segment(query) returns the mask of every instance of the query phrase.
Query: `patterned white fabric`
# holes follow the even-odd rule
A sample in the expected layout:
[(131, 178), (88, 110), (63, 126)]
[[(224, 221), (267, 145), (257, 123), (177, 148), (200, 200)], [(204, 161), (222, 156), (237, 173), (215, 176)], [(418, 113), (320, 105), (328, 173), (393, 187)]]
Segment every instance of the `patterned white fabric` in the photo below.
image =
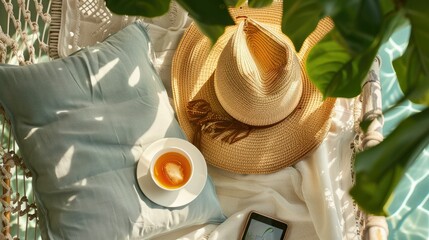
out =
[(89, 46), (101, 41), (107, 37), (133, 22), (136, 20), (136, 17), (122, 16), (117, 15), (110, 12), (105, 5), (105, 1), (101, 0), (69, 1), (53, 0), (53, 2), (59, 2), (61, 9), (58, 13), (60, 14), (60, 27), (57, 33), (51, 32), (52, 36), (58, 34), (58, 42), (50, 42), (51, 45), (57, 47), (52, 51), (56, 51), (58, 55), (52, 53), (53, 57), (63, 57), (67, 56), (83, 47)]

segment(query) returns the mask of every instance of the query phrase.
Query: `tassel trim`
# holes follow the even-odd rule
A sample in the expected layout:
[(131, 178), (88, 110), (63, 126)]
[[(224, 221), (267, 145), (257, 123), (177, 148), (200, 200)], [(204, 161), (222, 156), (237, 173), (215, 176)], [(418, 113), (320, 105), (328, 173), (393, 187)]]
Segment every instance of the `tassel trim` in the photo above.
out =
[(243, 139), (247, 137), (253, 129), (252, 126), (248, 125), (226, 117), (220, 115), (213, 112), (211, 107), (209, 103), (204, 100), (200, 99), (198, 100), (190, 101), (187, 105), (187, 115), (189, 120), (193, 125), (197, 126), (197, 130), (194, 133), (193, 144), (198, 147), (200, 146), (202, 132), (209, 134), (213, 138), (220, 138), (220, 140), (227, 143), (232, 144)]

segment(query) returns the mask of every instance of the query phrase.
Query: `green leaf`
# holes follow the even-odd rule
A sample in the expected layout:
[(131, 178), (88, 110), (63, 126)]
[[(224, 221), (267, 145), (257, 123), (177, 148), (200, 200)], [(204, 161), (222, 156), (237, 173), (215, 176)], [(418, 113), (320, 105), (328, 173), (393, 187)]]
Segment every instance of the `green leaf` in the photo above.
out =
[(332, 17), (334, 21), (335, 26), (345, 41), (342, 43), (348, 48), (351, 53), (359, 53), (369, 48), (373, 43), (376, 37), (378, 36), (381, 29), (383, 18), (379, 1), (369, 0), (355, 0), (353, 1), (346, 1), (347, 4), (343, 4), (341, 9)]
[(347, 42), (338, 29), (335, 28), (324, 37), (311, 51), (307, 59), (307, 70), (311, 80), (322, 93), (326, 97), (344, 97), (348, 98), (357, 96), (361, 91), (361, 84), (370, 68), (379, 48), (386, 38), (388, 39), (395, 29), (403, 23), (403, 16), (401, 12), (393, 12), (383, 17), (382, 26), (379, 32), (374, 38), (370, 46), (357, 53), (351, 52), (348, 46), (343, 42)]
[(176, 0), (189, 14), (196, 22), (202, 23), (206, 25), (215, 25), (222, 26), (233, 25), (234, 22), (229, 13), (227, 5), (225, 4), (223, 0), (212, 0), (208, 1), (194, 0)]
[(260, 8), (268, 6), (272, 4), (273, 0), (248, 0), (248, 3), (249, 7), (256, 8)]
[(320, 0), (321, 3), (323, 7), (323, 11), (325, 16), (334, 16), (336, 15), (346, 7), (349, 3), (360, 1), (358, 0), (350, 0), (346, 1), (332, 0)]
[(225, 4), (228, 6), (234, 7), (238, 7), (242, 5), (246, 0), (224, 0)]
[(393, 63), (393, 65), (397, 75), (400, 86), (406, 97), (411, 101), (415, 103), (429, 105), (429, 74), (428, 70), (429, 64), (422, 59), (422, 52), (410, 38), (410, 42), (403, 56), (397, 59)]
[(409, 25), (408, 19), (406, 18), (405, 17), (403, 9), (402, 10), (396, 11), (390, 12), (384, 16), (383, 23), (381, 29), (381, 33), (382, 33), (380, 37), (381, 41), (381, 45), (382, 44), (389, 40), (391, 36), (392, 36), (394, 32), (403, 27), (405, 27)]
[(412, 164), (419, 154), (429, 143), (429, 126), (428, 122), (429, 116), (429, 108), (425, 108), (422, 112), (417, 113), (403, 120), (391, 134), (384, 139), (381, 143), (374, 147), (357, 154), (355, 162), (356, 182), (350, 192), (352, 196), (362, 209), (370, 213), (377, 215), (387, 215), (387, 205), (389, 197), (399, 182), (406, 170), (408, 166)]
[(393, 63), (398, 79), (401, 88), (404, 93), (412, 102), (422, 104), (429, 105), (429, 34), (427, 24), (427, 16), (429, 16), (429, 5), (425, 2), (413, 0), (409, 0), (404, 7), (406, 16), (409, 20), (411, 25), (411, 32), (408, 45), (406, 50), (402, 57), (396, 59)]
[(143, 16), (146, 17), (155, 17), (160, 16), (164, 14), (168, 11), (170, 4), (171, 0), (105, 0), (107, 8), (112, 12), (121, 15)]
[(186, 10), (196, 23), (199, 27), (199, 28), (206, 36), (210, 38), (211, 42), (214, 44), (217, 40), (224, 32), (226, 26), (235, 24), (233, 20), (229, 13), (227, 6), (223, 0), (199, 1), (201, 0), (177, 0), (178, 3)]
[(282, 30), (293, 42), (296, 50), (299, 51), (304, 41), (308, 36), (312, 32), (313, 32), (322, 16), (323, 10), (322, 6), (319, 0), (289, 0), (283, 2)]
[(212, 44), (214, 44), (220, 36), (224, 33), (225, 29), (225, 27), (224, 26), (214, 25), (207, 25), (203, 23), (199, 22), (196, 22), (197, 25), (202, 33), (210, 39)]
[[(226, 26), (235, 24), (229, 13), (227, 6), (223, 0), (212, 0), (208, 1), (192, 0), (176, 0), (189, 14), (194, 20), (204, 34), (209, 37), (214, 44), (223, 33)], [(171, 0), (106, 0), (106, 6), (114, 13), (124, 15), (137, 15), (147, 17), (154, 17), (163, 15), (168, 11)], [(233, 5), (242, 4), (244, 0), (227, 0), (228, 4)]]
[(335, 29), (326, 35), (310, 52), (306, 61), (307, 71), (311, 80), (322, 93), (326, 97), (344, 97), (348, 98), (357, 96), (361, 91), (361, 83), (366, 76), (376, 55), (378, 48), (377, 46), (371, 48), (367, 51), (357, 55), (353, 55), (348, 52), (348, 49), (337, 40), (338, 34)]
[(395, 10), (395, 5), (393, 1), (391, 0), (379, 0), (383, 15), (386, 14)]

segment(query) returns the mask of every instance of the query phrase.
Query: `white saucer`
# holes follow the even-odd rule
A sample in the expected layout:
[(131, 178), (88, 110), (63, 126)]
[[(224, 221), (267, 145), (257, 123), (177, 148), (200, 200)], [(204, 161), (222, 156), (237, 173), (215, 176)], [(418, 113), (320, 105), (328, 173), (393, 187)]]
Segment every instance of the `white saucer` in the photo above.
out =
[[(191, 202), (200, 194), (204, 187), (207, 179), (207, 166), (204, 158), (200, 151), (192, 144), (185, 140), (177, 138), (163, 138), (149, 145), (140, 158), (137, 165), (137, 180), (141, 190), (150, 200), (159, 205), (167, 207), (177, 207), (185, 205)], [(176, 191), (166, 191), (159, 188), (151, 178), (149, 170), (150, 162), (154, 154), (159, 150), (168, 146), (177, 146), (186, 150), (193, 160), (194, 168), (193, 176), (185, 187)]]

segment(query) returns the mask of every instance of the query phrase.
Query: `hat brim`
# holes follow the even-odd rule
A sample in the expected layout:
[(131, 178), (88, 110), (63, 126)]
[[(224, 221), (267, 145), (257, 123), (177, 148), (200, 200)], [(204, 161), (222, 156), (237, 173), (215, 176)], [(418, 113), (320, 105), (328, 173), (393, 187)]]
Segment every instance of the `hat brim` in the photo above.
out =
[[(269, 127), (253, 129), (248, 136), (232, 144), (213, 138), (209, 134), (201, 133), (200, 150), (209, 164), (235, 173), (252, 174), (262, 174), (275, 172), (285, 167), (293, 165), (318, 146), (323, 141), (330, 127), (330, 116), (336, 99), (328, 98), (324, 100), (321, 94), (309, 80), (305, 70), (305, 59), (309, 51), (332, 27), (332, 22), (328, 19), (323, 19), (319, 24), (315, 31), (307, 38), (298, 54), (302, 74), (303, 90), (301, 99), (297, 107), (290, 115), (280, 122)], [(191, 25), (184, 34), (173, 58), (172, 71), (172, 86), (175, 108), (179, 122), (188, 138), (192, 140), (197, 127), (192, 125), (188, 119), (186, 109), (187, 104), (192, 100), (202, 99), (208, 102), (216, 113), (224, 116), (228, 116), (216, 97), (212, 75), (216, 67), (219, 56), (227, 42), (232, 35), (236, 26), (227, 27), (224, 34), (219, 38), (216, 44), (212, 46), (210, 40), (201, 33), (195, 24)], [(248, 17), (266, 24), (270, 24), (280, 31), (282, 12), (282, 3), (273, 3), (270, 7), (258, 9), (244, 7), (231, 9), (231, 16), (238, 22), (244, 17)]]

